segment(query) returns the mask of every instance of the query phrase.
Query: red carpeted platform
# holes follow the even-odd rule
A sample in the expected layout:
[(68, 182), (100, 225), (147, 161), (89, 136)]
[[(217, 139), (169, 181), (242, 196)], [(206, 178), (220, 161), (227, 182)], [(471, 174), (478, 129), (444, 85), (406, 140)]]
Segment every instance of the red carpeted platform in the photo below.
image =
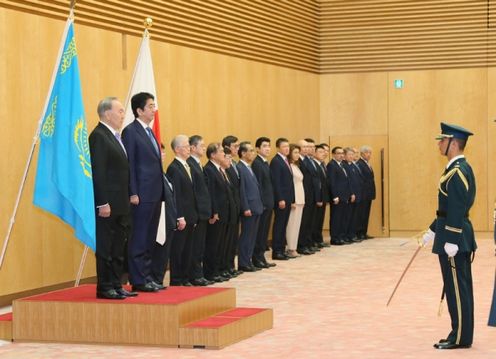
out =
[(0, 340), (12, 340), (12, 323), (13, 317), (12, 313), (6, 313), (2, 315), (0, 315)]
[[(60, 290), (15, 300), (13, 304), (13, 318), (10, 322), (11, 338), (16, 341), (39, 341), (150, 345), (219, 348), (272, 327), (272, 309), (236, 308), (236, 293), (234, 288), (185, 287), (171, 287), (156, 293), (141, 293), (136, 297), (127, 298), (123, 300), (112, 300), (96, 299), (96, 285), (84, 285), (79, 287)], [(209, 340), (204, 340), (201, 331), (207, 330)], [(184, 342), (180, 341), (180, 335), (185, 337)]]

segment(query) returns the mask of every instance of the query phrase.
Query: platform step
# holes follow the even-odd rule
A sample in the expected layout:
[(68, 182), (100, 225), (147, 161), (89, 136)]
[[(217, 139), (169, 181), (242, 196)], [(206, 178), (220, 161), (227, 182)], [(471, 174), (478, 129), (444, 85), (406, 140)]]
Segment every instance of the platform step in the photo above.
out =
[(219, 349), (247, 338), (272, 328), (273, 324), (273, 313), (272, 309), (262, 308), (234, 308), (217, 314), (198, 321), (189, 323), (180, 328), (179, 333), (179, 345), (183, 348), (196, 348)]
[(12, 313), (6, 313), (2, 315), (0, 315), (0, 340), (6, 340), (11, 341), (12, 339), (12, 321), (13, 323)]

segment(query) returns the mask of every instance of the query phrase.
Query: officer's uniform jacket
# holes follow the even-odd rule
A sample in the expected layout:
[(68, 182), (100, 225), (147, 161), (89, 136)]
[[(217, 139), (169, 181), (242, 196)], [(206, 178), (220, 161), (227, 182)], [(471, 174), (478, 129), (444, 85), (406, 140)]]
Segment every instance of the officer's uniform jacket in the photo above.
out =
[(439, 184), (437, 216), (429, 228), (436, 233), (432, 252), (438, 254), (445, 254), (444, 247), (446, 242), (458, 245), (459, 252), (471, 252), (476, 250), (477, 246), (475, 241), (473, 228), (468, 216), (475, 198), (476, 189), (475, 178), (472, 169), (464, 157), (462, 156), (451, 163), (441, 177)]

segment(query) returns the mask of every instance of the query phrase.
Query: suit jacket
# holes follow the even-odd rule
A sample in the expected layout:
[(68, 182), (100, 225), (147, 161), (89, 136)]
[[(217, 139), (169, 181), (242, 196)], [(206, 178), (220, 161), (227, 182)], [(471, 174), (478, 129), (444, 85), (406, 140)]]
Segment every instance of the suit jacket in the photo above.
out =
[(188, 225), (193, 225), (198, 223), (198, 213), (196, 207), (196, 202), (192, 180), (190, 178), (186, 169), (182, 163), (176, 159), (174, 159), (167, 168), (167, 174), (172, 182), (176, 195), (179, 200), (176, 202), (177, 214), (178, 218), (184, 217)]
[(125, 215), (130, 213), (129, 188), (129, 167), (128, 160), (124, 151), (113, 133), (103, 124), (99, 123), (92, 132), (89, 137), (89, 141), (92, 164), (92, 175), (94, 191), (95, 205), (99, 207), (108, 203), (111, 208), (111, 215)]
[(249, 210), (251, 211), (252, 215), (261, 215), (263, 211), (264, 207), (263, 206), (259, 184), (254, 173), (250, 168), (240, 161), (237, 165), (238, 170), (240, 178), (240, 192), (241, 212)]
[(268, 162), (264, 161), (261, 157), (257, 155), (251, 166), (254, 173), (259, 183), (261, 191), (262, 201), (265, 209), (272, 209), (274, 206), (274, 194), (270, 172), (270, 168)]
[(348, 174), (350, 185), (351, 193), (355, 195), (355, 202), (357, 203), (362, 201), (363, 195), (363, 178), (358, 168), (355, 164), (344, 161), (343, 160), (345, 169)]
[(160, 148), (155, 138), (154, 139), (158, 147), (154, 147), (147, 133), (138, 120), (135, 120), (123, 130), (122, 139), (127, 152), (130, 168), (130, 195), (138, 195), (140, 202), (155, 202), (163, 200), (163, 171), (161, 157), (160, 153), (157, 153), (157, 148)]
[(210, 204), (212, 215), (218, 214), (220, 223), (228, 223), (230, 214), (230, 206), (229, 195), (232, 196), (229, 192), (228, 184), (213, 162), (208, 161), (204, 168), (204, 173), (207, 179), (211, 202)]
[(190, 167), (193, 180), (193, 187), (195, 195), (196, 203), (198, 214), (200, 220), (206, 220), (210, 218), (212, 214), (211, 209), (211, 200), (208, 188), (207, 178), (204, 174), (200, 165), (195, 159), (190, 156), (186, 161)]
[(163, 176), (164, 194), (164, 198), (166, 213), (166, 230), (173, 230), (177, 229), (177, 218), (180, 218), (177, 216), (176, 199), (175, 192), (173, 188), (172, 182), (167, 176), (164, 172)]
[(305, 192), (305, 204), (311, 204), (317, 202), (321, 202), (320, 193), (320, 182), (317, 171), (316, 165), (314, 165), (315, 162), (310, 157), (306, 156), (301, 161), (300, 169), (304, 175), (303, 184)]
[(226, 173), (228, 177), (231, 187), (230, 186), (233, 196), (233, 197), (237, 211), (239, 217), (241, 205), (240, 202), (240, 180), (238, 174), (234, 168), (237, 165), (235, 161), (231, 161), (234, 163), (230, 166), (232, 167), (227, 168)]
[(362, 172), (363, 182), (363, 201), (370, 201), (376, 199), (376, 190), (375, 185), (374, 174), (373, 170), (369, 166), (366, 161), (361, 158), (356, 162)]
[(292, 174), (288, 166), (282, 157), (278, 154), (275, 155), (270, 164), (270, 167), (272, 183), (274, 191), (274, 208), (278, 208), (278, 202), (284, 200), (287, 206), (295, 202), (295, 198), (294, 187)]
[(324, 163), (317, 163), (316, 161), (317, 167), (318, 165), (317, 170), (320, 183), (320, 193), (318, 198), (321, 200), (316, 202), (323, 202), (324, 204), (329, 202), (330, 200), (330, 194), (328, 185), (327, 181), (327, 177), (326, 168)]
[[(328, 182), (331, 196), (331, 200), (337, 197), (341, 203), (346, 203), (349, 201), (351, 194), (351, 189), (349, 180), (348, 175), (344, 167), (341, 167), (338, 162), (333, 159), (329, 162), (327, 166)], [(342, 165), (344, 162), (342, 160)]]

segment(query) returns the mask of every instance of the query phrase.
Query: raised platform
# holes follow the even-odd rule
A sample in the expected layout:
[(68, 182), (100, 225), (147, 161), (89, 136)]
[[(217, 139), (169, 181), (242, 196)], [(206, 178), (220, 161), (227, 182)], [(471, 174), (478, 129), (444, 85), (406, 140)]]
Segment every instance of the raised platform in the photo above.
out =
[[(84, 285), (79, 287), (61, 290), (15, 300), (13, 304), (13, 329), (12, 336), (14, 341), (39, 341), (56, 342), (147, 345), (219, 348), (272, 327), (272, 310), (262, 309), (250, 312), (245, 309), (235, 312), (236, 293), (234, 288), (185, 287), (172, 287), (157, 293), (141, 293), (137, 296), (121, 300), (111, 300), (97, 299), (95, 285)], [(237, 319), (216, 328), (197, 328), (194, 324), (214, 318), (222, 318), (229, 316)], [(200, 333), (207, 331), (212, 340), (204, 340), (205, 335)], [(180, 335), (187, 339), (181, 343)]]
[(5, 313), (7, 314), (0, 315), (0, 340), (8, 340), (8, 341), (12, 340), (12, 322), (13, 318), (12, 313)]

